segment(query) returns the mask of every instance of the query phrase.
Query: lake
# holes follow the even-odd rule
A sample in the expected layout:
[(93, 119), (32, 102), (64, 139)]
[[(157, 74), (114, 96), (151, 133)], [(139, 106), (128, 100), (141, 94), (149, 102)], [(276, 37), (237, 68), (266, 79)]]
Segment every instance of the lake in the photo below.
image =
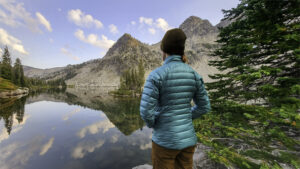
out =
[(152, 130), (146, 127), (139, 114), (139, 99), (118, 98), (114, 98), (96, 89), (68, 89), (64, 92), (59, 92), (53, 91), (49, 92), (35, 93), (19, 99), (14, 99), (0, 100), (0, 169), (45, 169), (49, 168), (54, 169), (67, 168), (77, 169), (86, 168), (91, 169), (95, 168), (100, 169), (129, 169), (146, 163), (151, 164), (151, 140)]

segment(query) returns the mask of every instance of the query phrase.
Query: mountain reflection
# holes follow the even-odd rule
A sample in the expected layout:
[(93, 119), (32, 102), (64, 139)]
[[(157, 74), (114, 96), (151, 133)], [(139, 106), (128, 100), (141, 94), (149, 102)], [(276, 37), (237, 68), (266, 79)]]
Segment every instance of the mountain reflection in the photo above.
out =
[[(144, 123), (140, 117), (139, 110), (139, 105), (140, 99), (136, 98), (114, 98), (106, 94), (101, 93), (101, 91), (98, 93), (92, 90), (77, 90), (71, 89), (67, 91), (53, 91), (53, 90), (45, 92), (35, 92), (28, 96), (17, 99), (18, 98), (6, 99), (0, 99), (0, 122), (3, 118), (4, 124), (8, 134), (10, 134), (13, 126), (13, 117), (15, 117), (20, 124), (23, 120), (24, 116), (24, 112), (25, 102), (26, 104), (42, 101), (64, 102), (73, 105), (77, 105), (88, 108), (101, 111), (105, 113), (111, 123), (120, 131), (125, 135), (129, 135), (135, 131), (144, 127)], [(75, 114), (77, 110), (69, 115)], [(66, 115), (65, 120), (69, 118)]]
[(118, 169), (120, 168), (129, 169), (141, 164), (150, 163), (151, 147), (151, 134), (152, 130), (146, 127), (140, 117), (139, 110), (139, 105), (140, 99), (136, 98), (114, 98), (98, 90), (86, 90), (70, 89), (64, 92), (36, 92), (26, 97), (15, 99), (0, 100), (0, 162), (1, 168), (21, 168), (25, 169), (36, 168), (77, 168)]
[(139, 99), (114, 99), (114, 101), (107, 102), (103, 102), (99, 99), (96, 99), (92, 101), (92, 102), (98, 109), (103, 111), (111, 122), (125, 135), (129, 135), (136, 130), (143, 127), (144, 125), (139, 113)]

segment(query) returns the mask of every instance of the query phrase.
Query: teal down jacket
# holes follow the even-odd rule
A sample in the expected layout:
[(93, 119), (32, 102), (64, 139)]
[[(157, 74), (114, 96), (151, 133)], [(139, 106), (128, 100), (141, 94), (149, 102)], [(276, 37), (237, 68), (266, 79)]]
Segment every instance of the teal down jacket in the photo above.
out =
[[(180, 150), (193, 145), (197, 144), (197, 139), (193, 125), (192, 120), (210, 111), (210, 102), (201, 76), (188, 65), (182, 62), (181, 56), (175, 55), (171, 55), (166, 58), (163, 65), (151, 72), (146, 81), (144, 87), (141, 99), (140, 108), (140, 113), (141, 117), (149, 128), (153, 128), (152, 140), (159, 145), (166, 148)], [(191, 100), (193, 99), (195, 106), (191, 107)]]

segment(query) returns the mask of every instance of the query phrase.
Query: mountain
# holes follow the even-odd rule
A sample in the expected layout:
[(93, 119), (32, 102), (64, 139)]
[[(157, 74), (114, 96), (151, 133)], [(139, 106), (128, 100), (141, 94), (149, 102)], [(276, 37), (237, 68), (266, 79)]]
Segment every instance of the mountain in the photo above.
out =
[(124, 71), (130, 68), (136, 67), (140, 61), (143, 61), (146, 71), (149, 70), (149, 71), (155, 67), (159, 66), (161, 62), (159, 58), (159, 53), (156, 51), (150, 49), (148, 45), (141, 42), (134, 38), (130, 34), (125, 34), (119, 38), (115, 44), (111, 47), (103, 58), (91, 63), (87, 64), (76, 71), (76, 75), (70, 79), (65, 82), (69, 85), (73, 85), (92, 86), (119, 86), (119, 78)]
[(213, 74), (219, 71), (215, 68), (208, 65), (210, 60), (215, 59), (210, 56), (212, 52), (217, 46), (216, 39), (217, 41), (217, 36), (219, 32), (217, 27), (212, 25), (208, 20), (204, 20), (198, 17), (194, 16), (190, 16), (178, 27), (184, 31), (187, 37), (185, 49), (185, 53), (188, 58), (189, 62), (188, 62), (203, 78), (205, 82), (209, 82), (212, 80), (208, 76), (209, 74)]
[(60, 71), (61, 70), (65, 68), (63, 67), (58, 67), (46, 69), (41, 69), (28, 66), (24, 65), (23, 64), (23, 68), (25, 75), (25, 76), (30, 77), (45, 77), (54, 72)]
[(115, 68), (109, 70), (114, 70), (120, 76), (122, 72), (127, 69), (130, 68), (137, 66), (140, 61), (143, 61), (146, 70), (150, 70), (154, 67), (158, 67), (161, 63), (160, 59), (160, 55), (159, 51), (151, 50), (150, 46), (139, 41), (128, 34), (124, 34), (123, 36), (119, 38), (117, 42), (111, 47), (101, 61), (102, 66), (97, 69), (98, 70), (106, 68)]
[[(67, 85), (74, 85), (78, 87), (83, 86), (113, 86), (117, 87), (119, 84), (119, 78), (123, 71), (127, 69), (136, 67), (140, 61), (143, 61), (146, 72), (146, 76), (154, 69), (162, 64), (162, 58), (160, 48), (160, 42), (150, 45), (141, 42), (133, 37), (129, 34), (126, 33), (120, 37), (115, 44), (111, 47), (103, 58), (93, 60), (76, 65), (70, 65), (66, 67), (60, 68), (56, 71), (45, 70), (42, 74), (43, 70), (38, 70), (28, 69), (24, 71), (26, 76), (33, 76), (33, 75), (41, 77), (45, 79), (50, 79), (65, 78)], [(218, 33), (218, 28), (214, 26), (208, 21), (195, 16), (191, 16), (184, 21), (179, 27), (185, 32), (187, 36), (185, 53), (188, 58), (188, 62), (199, 74), (203, 76), (205, 82), (210, 81), (207, 74), (212, 74), (218, 72), (215, 68), (209, 66), (208, 63), (211, 58), (210, 54), (217, 45), (216, 41)]]
[(204, 37), (210, 34), (214, 34), (218, 33), (218, 29), (212, 25), (211, 24), (208, 20), (203, 20), (200, 18), (195, 16), (191, 16), (185, 20), (185, 21), (178, 27), (183, 30), (188, 38), (199, 37)]

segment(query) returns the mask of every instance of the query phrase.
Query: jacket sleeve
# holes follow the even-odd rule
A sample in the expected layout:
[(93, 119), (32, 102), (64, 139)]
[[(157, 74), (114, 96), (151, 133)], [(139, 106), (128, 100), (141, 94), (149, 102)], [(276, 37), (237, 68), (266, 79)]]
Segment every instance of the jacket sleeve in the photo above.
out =
[(196, 85), (196, 91), (194, 95), (193, 100), (195, 104), (196, 105), (192, 107), (192, 119), (194, 119), (198, 118), (202, 115), (205, 114), (211, 110), (211, 108), (209, 98), (207, 93), (205, 89), (204, 83), (201, 76), (197, 73), (195, 71)]
[(158, 110), (159, 89), (158, 76), (153, 73), (152, 72), (148, 77), (145, 83), (141, 99), (140, 108), (140, 112), (141, 118), (145, 121), (146, 125), (150, 128), (154, 127), (156, 117), (158, 114), (157, 110)]

